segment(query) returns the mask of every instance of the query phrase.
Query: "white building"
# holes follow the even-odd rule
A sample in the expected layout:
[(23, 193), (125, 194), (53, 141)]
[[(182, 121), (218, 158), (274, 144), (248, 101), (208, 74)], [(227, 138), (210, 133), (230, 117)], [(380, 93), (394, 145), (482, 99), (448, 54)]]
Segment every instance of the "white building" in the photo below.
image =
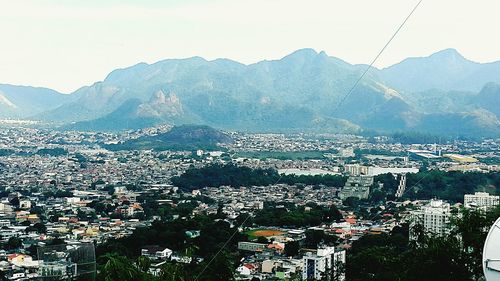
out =
[(412, 173), (418, 173), (420, 169), (413, 167), (387, 167), (369, 166), (365, 166), (357, 164), (348, 164), (344, 166), (344, 172), (352, 176), (366, 175), (371, 176), (375, 176), (390, 173), (394, 175)]
[(12, 213), (13, 211), (12, 206), (10, 204), (6, 203), (0, 203), (0, 213)]
[(474, 208), (487, 209), (492, 208), (499, 205), (500, 201), (500, 196), (495, 196), (485, 192), (477, 192), (474, 194), (466, 194), (464, 197), (464, 206), (467, 208)]
[(267, 246), (267, 244), (250, 242), (241, 241), (239, 242), (238, 243), (238, 250), (244, 251), (257, 252), (262, 252)]
[(172, 256), (173, 251), (171, 249), (167, 248), (165, 248), (165, 249), (161, 251), (157, 251), (156, 254), (156, 258), (162, 259), (166, 259), (170, 258), (171, 254)]
[(340, 148), (338, 154), (338, 156), (344, 158), (355, 157), (355, 155), (354, 148), (350, 147), (346, 148)]
[(10, 220), (0, 220), (0, 228), (5, 227), (3, 226), (8, 227), (12, 224), (11, 223)]
[(368, 166), (364, 166), (357, 164), (348, 164), (344, 166), (344, 172), (352, 176), (367, 175), (371, 175), (372, 173), (372, 167)]
[(338, 272), (340, 265), (345, 265), (345, 250), (337, 250), (333, 247), (318, 248), (316, 253), (308, 252), (303, 258), (303, 269), (302, 276), (303, 280), (320, 280), (324, 277), (330, 272), (334, 273), (334, 275), (336, 271), (341, 276), (341, 280), (345, 278), (343, 271)]
[(240, 266), (235, 270), (241, 275), (248, 276), (252, 273), (251, 268), (245, 265), (242, 265)]
[(23, 199), (19, 200), (19, 208), (22, 209), (26, 210), (31, 208), (31, 201), (28, 199)]
[(370, 167), (370, 175), (375, 176), (390, 173), (394, 175), (403, 174), (414, 173), (418, 173), (419, 169), (418, 168), (408, 167)]
[(162, 260), (169, 259), (172, 255), (173, 251), (171, 249), (167, 248), (163, 249), (163, 250), (157, 246), (148, 246), (142, 249), (141, 250), (141, 255), (147, 257), (154, 259), (158, 259)]
[(449, 224), (451, 215), (450, 208), (450, 204), (445, 202), (441, 200), (431, 200), (429, 204), (422, 206), (419, 210), (411, 212), (410, 235), (410, 239), (416, 239), (415, 235), (413, 232), (414, 225), (421, 224), (425, 233), (432, 235), (440, 236), (448, 234), (450, 230)]
[(67, 203), (70, 204), (76, 204), (80, 203), (81, 199), (80, 197), (67, 197), (66, 200)]

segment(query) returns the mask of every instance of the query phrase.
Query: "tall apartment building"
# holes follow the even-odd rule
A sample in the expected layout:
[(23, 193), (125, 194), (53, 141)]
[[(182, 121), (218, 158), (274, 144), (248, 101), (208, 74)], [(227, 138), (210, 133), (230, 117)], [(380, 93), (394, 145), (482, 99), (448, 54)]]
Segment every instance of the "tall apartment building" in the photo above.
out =
[(350, 176), (347, 180), (345, 185), (339, 193), (339, 197), (342, 201), (349, 197), (356, 197), (360, 199), (367, 199), (370, 192), (370, 188), (373, 184), (374, 180), (372, 176), (358, 175), (360, 176)]
[(477, 192), (474, 194), (468, 194), (464, 195), (464, 206), (467, 208), (477, 208), (486, 210), (497, 206), (500, 204), (500, 196), (495, 196), (485, 192)]
[(440, 236), (448, 234), (450, 230), (449, 224), (451, 216), (450, 208), (451, 210), (450, 204), (445, 202), (441, 200), (431, 200), (429, 204), (423, 206), (418, 210), (411, 212), (410, 233), (410, 239), (412, 240), (416, 238), (413, 229), (415, 225), (420, 224), (422, 225), (424, 230), (426, 234)]
[(339, 274), (341, 280), (345, 280), (345, 275), (343, 271), (339, 271), (341, 266), (342, 268), (345, 263), (346, 258), (345, 254), (346, 254), (345, 250), (338, 250), (333, 247), (326, 247), (322, 248), (318, 248), (316, 253), (309, 252), (303, 256), (303, 269), (302, 276), (303, 280), (320, 280), (325, 277), (329, 274)]

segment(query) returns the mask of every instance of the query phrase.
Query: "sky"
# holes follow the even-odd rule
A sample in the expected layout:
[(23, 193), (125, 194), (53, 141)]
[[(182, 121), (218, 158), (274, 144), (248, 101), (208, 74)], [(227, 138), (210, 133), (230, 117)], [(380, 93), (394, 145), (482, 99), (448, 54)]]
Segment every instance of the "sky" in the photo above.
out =
[[(419, 0), (184, 0), (180, 1), (172, 0), (0, 0), (0, 83), (48, 87), (66, 93), (104, 79), (109, 72), (141, 62), (153, 63), (162, 59), (201, 56), (207, 59), (227, 58), (248, 64), (263, 60), (278, 59), (298, 49), (311, 48), (356, 64), (369, 64)], [(500, 0), (423, 0), (421, 5), (375, 64), (379, 68), (392, 65), (408, 57), (425, 56), (446, 48), (454, 48), (467, 58), (479, 62), (500, 61), (500, 39), (497, 35), (500, 19), (497, 14), (500, 9)]]

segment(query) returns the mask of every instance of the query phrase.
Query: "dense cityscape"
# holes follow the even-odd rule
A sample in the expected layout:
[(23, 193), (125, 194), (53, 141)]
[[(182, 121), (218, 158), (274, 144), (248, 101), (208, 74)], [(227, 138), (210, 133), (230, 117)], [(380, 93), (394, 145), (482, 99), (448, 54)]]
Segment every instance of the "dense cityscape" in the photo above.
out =
[[(394, 136), (378, 137), (335, 134), (259, 134), (224, 132), (231, 140), (218, 144), (218, 149), (162, 150), (158, 149), (118, 150), (112, 146), (144, 138), (167, 135), (175, 129), (165, 126), (121, 133), (58, 131), (16, 126), (0, 130), (0, 216), (2, 249), (0, 253), (2, 277), (8, 280), (83, 278), (110, 280), (210, 280), (220, 279), (253, 280), (363, 280), (355, 266), (367, 266), (359, 256), (360, 245), (368, 245), (373, 237), (392, 237), (396, 233), (409, 244), (420, 239), (420, 231), (428, 237), (445, 237), (457, 229), (452, 224), (466, 209), (486, 214), (499, 206), (500, 157), (498, 140), (451, 140), (441, 143), (420, 143), (418, 139), (402, 142)], [(181, 277), (190, 267), (196, 274)]]
[(490, 32), (500, 25), (500, 1), (410, 0), (345, 1), (341, 0), (142, 0), (22, 0), (0, 0), (0, 281), (500, 281), (500, 40)]

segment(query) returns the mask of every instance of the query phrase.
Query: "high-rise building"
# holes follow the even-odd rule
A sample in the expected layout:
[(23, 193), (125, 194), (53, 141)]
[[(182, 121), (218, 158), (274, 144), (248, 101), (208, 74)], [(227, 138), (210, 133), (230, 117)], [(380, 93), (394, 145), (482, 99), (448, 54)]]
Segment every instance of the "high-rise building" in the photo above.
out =
[(411, 212), (410, 233), (410, 239), (415, 239), (416, 235), (414, 231), (414, 227), (418, 224), (422, 225), (423, 229), (426, 234), (440, 236), (448, 234), (450, 232), (450, 228), (449, 224), (451, 215), (450, 208), (451, 210), (450, 204), (445, 202), (441, 200), (431, 200), (429, 204), (423, 206), (418, 210)]
[(303, 280), (320, 280), (329, 276), (330, 278), (334, 275), (338, 276), (340, 280), (345, 280), (345, 275), (342, 269), (345, 263), (345, 250), (338, 250), (333, 247), (325, 247), (317, 249), (316, 253), (310, 252), (303, 256), (303, 269), (302, 276)]
[(350, 176), (347, 180), (345, 185), (339, 193), (339, 197), (342, 201), (350, 197), (355, 197), (361, 199), (367, 199), (369, 195), (370, 191), (370, 187), (372, 186), (374, 181), (372, 176), (366, 176), (361, 175), (357, 176)]
[(495, 196), (485, 192), (477, 192), (474, 194), (468, 194), (464, 195), (464, 206), (467, 208), (477, 208), (486, 210), (487, 209), (492, 208), (499, 205), (500, 201), (500, 196)]

